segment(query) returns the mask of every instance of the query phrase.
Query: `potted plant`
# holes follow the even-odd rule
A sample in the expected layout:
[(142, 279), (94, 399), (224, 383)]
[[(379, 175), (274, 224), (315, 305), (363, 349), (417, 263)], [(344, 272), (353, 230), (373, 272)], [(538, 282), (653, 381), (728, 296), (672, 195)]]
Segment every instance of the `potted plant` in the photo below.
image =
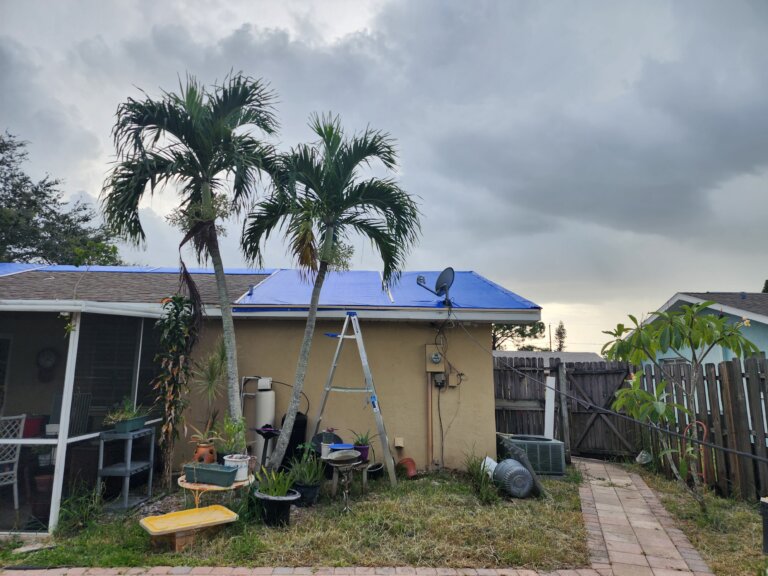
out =
[(314, 505), (317, 501), (321, 484), (325, 476), (324, 471), (325, 465), (311, 449), (310, 445), (303, 445), (299, 447), (302, 451), (301, 456), (292, 460), (290, 464), (290, 470), (294, 483), (293, 487), (301, 496), (296, 505), (301, 507)]
[(353, 441), (354, 449), (360, 452), (362, 461), (368, 461), (371, 440), (377, 436), (370, 436), (370, 431), (361, 434), (351, 430), (354, 436)]
[(220, 462), (223, 457), (230, 454), (245, 454), (246, 450), (246, 426), (244, 418), (235, 419), (226, 414), (223, 422), (218, 428), (218, 433), (220, 437), (216, 444), (218, 454)]
[(115, 433), (126, 433), (141, 429), (145, 425), (149, 411), (140, 405), (134, 406), (133, 402), (130, 398), (125, 397), (122, 404), (116, 407), (105, 416), (104, 421), (104, 425), (113, 425)]
[(226, 415), (222, 425), (219, 430), (220, 439), (217, 443), (218, 462), (225, 465), (237, 468), (238, 470), (235, 481), (243, 481), (248, 479), (248, 468), (250, 457), (246, 453), (245, 422), (243, 418), (236, 419)]
[(214, 442), (221, 439), (213, 429), (206, 429), (202, 431), (193, 426), (190, 427), (196, 432), (190, 436), (191, 442), (195, 443), (196, 447), (193, 459), (194, 463), (205, 464), (214, 464), (218, 461)]
[(235, 481), (235, 476), (238, 471), (234, 468), (213, 463), (204, 463), (192, 462), (184, 465), (183, 469), (186, 481), (191, 483), (208, 484), (224, 487), (230, 487)]
[(259, 502), (263, 521), (268, 526), (287, 526), (290, 522), (290, 506), (299, 499), (300, 495), (296, 490), (292, 490), (293, 479), (291, 474), (284, 471), (267, 471), (264, 467), (257, 475), (258, 485), (253, 494)]

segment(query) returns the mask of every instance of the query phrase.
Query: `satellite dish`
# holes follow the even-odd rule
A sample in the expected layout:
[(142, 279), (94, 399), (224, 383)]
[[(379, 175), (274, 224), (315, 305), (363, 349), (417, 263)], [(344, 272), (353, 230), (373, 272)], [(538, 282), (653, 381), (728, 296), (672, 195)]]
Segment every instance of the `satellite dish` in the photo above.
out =
[(417, 284), (423, 288), (440, 297), (444, 296), (445, 298), (443, 302), (446, 305), (450, 306), (449, 291), (455, 279), (455, 273), (452, 267), (448, 267), (441, 272), (436, 281), (434, 290), (427, 287), (425, 278), (421, 275), (417, 277)]
[(453, 268), (448, 267), (444, 270), (443, 270), (436, 281), (435, 288), (435, 293), (440, 296), (447, 296), (448, 292), (454, 281), (455, 275)]

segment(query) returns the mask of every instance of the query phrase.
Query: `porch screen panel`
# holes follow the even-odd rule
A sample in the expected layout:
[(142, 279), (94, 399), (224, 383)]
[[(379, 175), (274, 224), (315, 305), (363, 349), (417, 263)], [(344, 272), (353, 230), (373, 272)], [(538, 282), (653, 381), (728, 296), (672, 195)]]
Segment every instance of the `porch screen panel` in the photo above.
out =
[(159, 349), (159, 332), (155, 327), (156, 319), (144, 319), (143, 335), (141, 355), (139, 367), (139, 372), (137, 396), (137, 403), (149, 408), (153, 406), (157, 394), (152, 387), (152, 382), (157, 375), (159, 370), (159, 364), (153, 361)]
[(140, 319), (108, 315), (84, 314), (82, 320), (75, 379), (75, 394), (90, 395), (88, 414), (88, 431), (101, 430), (103, 418), (110, 409), (123, 401), (125, 397), (132, 398), (133, 382), (135, 377)]
[(10, 342), (11, 344), (10, 338), (0, 337), (0, 415), (3, 414), (3, 410), (5, 398), (5, 390), (10, 352)]

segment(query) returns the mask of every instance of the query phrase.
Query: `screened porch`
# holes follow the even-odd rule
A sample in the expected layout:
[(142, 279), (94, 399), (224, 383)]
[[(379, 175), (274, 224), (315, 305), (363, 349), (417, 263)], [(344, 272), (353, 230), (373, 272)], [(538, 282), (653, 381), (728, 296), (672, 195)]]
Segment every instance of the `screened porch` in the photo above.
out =
[[(0, 532), (47, 532), (55, 527), (62, 500), (77, 490), (92, 490), (97, 481), (98, 453), (98, 436), (105, 429), (104, 418), (111, 409), (126, 400), (149, 407), (154, 403), (150, 384), (155, 374), (154, 356), (157, 350), (157, 342), (153, 327), (156, 319), (112, 314), (71, 312), (3, 311), (0, 315)], [(106, 482), (105, 498), (115, 497), (120, 490), (119, 482)], [(143, 478), (131, 484), (141, 486)]]

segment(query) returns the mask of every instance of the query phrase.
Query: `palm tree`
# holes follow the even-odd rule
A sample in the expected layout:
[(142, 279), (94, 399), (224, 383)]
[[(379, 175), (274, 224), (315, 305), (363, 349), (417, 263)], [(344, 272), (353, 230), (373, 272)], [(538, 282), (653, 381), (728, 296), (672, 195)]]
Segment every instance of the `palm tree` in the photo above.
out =
[[(112, 132), (117, 154), (117, 161), (102, 190), (102, 206), (108, 223), (119, 234), (138, 245), (144, 242), (145, 236), (139, 217), (139, 204), (144, 195), (171, 184), (180, 196), (180, 214), (186, 233), (179, 247), (191, 241), (199, 262), (205, 262), (209, 256), (214, 268), (222, 320), (223, 337), (226, 350), (229, 411), (233, 419), (241, 417), (234, 324), (218, 240), (220, 230), (216, 223), (223, 216), (249, 208), (252, 194), (262, 170), (269, 172), (275, 158), (271, 148), (253, 135), (253, 129), (272, 135), (278, 126), (271, 107), (275, 96), (262, 81), (238, 73), (227, 76), (222, 84), (206, 88), (189, 75), (177, 94), (166, 92), (157, 101), (147, 96), (142, 100), (129, 99), (118, 107), (117, 120)], [(192, 296), (196, 296), (196, 289), (182, 261), (181, 268)]]
[(420, 214), (414, 199), (399, 187), (394, 180), (378, 178), (360, 179), (359, 171), (378, 159), (389, 170), (396, 168), (397, 157), (394, 142), (387, 133), (369, 129), (350, 138), (346, 138), (338, 117), (313, 115), (309, 125), (319, 139), (316, 143), (300, 145), (279, 158), (275, 181), (275, 193), (250, 213), (244, 227), (242, 246), (248, 260), (261, 264), (263, 244), (275, 229), (283, 229), (299, 268), (315, 280), (290, 403), (271, 462), (271, 467), (276, 468), (283, 460), (298, 409), (308, 364), (321, 290), (329, 267), (337, 264), (338, 255), (344, 252), (344, 241), (351, 232), (369, 238), (383, 261), (383, 279), (385, 287), (398, 277), (406, 255), (420, 234)]

